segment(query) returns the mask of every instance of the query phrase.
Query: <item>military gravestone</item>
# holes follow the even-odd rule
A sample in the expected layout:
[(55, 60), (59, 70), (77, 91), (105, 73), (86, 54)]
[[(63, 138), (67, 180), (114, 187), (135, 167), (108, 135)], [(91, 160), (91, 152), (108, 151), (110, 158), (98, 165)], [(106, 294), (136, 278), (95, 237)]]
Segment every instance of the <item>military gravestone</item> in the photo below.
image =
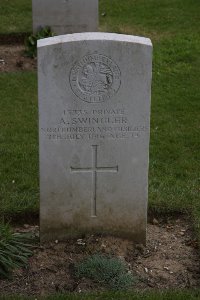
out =
[(146, 235), (147, 204), (148, 192), (148, 162), (149, 142), (152, 48), (151, 41), (145, 38), (107, 33), (84, 33), (61, 36), (40, 40), (38, 44), (39, 107), (40, 153), (40, 179), (41, 207), (40, 214), (41, 240), (61, 239), (87, 232), (100, 232), (130, 238), (138, 242), (145, 243)]
[(58, 35), (69, 33), (81, 32), (96, 31), (98, 30), (98, 0), (32, 0), (33, 30), (35, 33), (40, 27), (50, 26), (53, 32)]

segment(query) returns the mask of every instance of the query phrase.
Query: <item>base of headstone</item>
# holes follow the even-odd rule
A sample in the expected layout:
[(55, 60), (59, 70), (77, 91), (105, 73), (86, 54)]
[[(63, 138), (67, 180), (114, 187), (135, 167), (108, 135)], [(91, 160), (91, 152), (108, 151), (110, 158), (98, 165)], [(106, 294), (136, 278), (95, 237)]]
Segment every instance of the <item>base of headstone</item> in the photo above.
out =
[(90, 229), (86, 228), (82, 228), (81, 230), (76, 230), (73, 228), (66, 228), (65, 224), (60, 228), (52, 228), (52, 226), (51, 226), (45, 230), (45, 228), (41, 223), (41, 228), (40, 241), (41, 243), (49, 241), (54, 241), (56, 240), (65, 241), (71, 238), (81, 238), (86, 235), (88, 234), (93, 235), (99, 235), (107, 236), (111, 235), (119, 238), (132, 240), (137, 244), (141, 244), (146, 245), (146, 224), (142, 224), (143, 228), (140, 226), (138, 226), (138, 231), (136, 231), (136, 227), (134, 232), (131, 232), (131, 230), (118, 231), (114, 228), (115, 229), (112, 228), (105, 230), (105, 227), (99, 228)]

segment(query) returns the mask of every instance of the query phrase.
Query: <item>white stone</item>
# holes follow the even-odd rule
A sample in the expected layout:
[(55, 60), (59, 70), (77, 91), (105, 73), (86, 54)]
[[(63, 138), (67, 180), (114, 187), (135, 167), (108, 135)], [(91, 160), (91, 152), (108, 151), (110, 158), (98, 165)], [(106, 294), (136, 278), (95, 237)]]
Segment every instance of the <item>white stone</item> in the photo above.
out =
[(40, 182), (41, 204), (40, 215), (41, 241), (47, 240), (64, 239), (70, 236), (78, 236), (82, 233), (91, 232), (107, 233), (122, 237), (130, 238), (140, 243), (145, 243), (146, 235), (148, 186), (148, 171), (150, 116), (151, 77), (152, 67), (152, 45), (149, 39), (132, 36), (104, 33), (84, 33), (61, 36), (40, 40), (38, 46), (39, 110), (40, 150)]
[(34, 33), (41, 27), (50, 26), (52, 30), (55, 34), (63, 34), (79, 32), (98, 31), (98, 0), (32, 0), (32, 9), (33, 29)]

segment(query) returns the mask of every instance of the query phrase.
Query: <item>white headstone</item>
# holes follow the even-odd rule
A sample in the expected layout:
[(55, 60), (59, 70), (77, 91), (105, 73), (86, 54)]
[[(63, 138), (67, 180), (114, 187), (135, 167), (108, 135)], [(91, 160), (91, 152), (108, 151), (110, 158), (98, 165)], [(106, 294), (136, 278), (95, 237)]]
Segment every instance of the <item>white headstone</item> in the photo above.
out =
[(88, 232), (95, 232), (108, 233), (123, 237), (131, 238), (135, 241), (145, 243), (147, 214), (149, 138), (150, 126), (150, 107), (152, 60), (152, 45), (150, 39), (138, 37), (106, 33), (81, 33), (45, 39), (38, 41), (39, 110), (40, 148), (40, 179), (41, 207), (40, 214), (41, 240), (62, 239)]
[(47, 26), (51, 27), (52, 32), (58, 35), (69, 33), (81, 32), (96, 31), (98, 30), (98, 0), (32, 0), (33, 31), (36, 32), (39, 28)]

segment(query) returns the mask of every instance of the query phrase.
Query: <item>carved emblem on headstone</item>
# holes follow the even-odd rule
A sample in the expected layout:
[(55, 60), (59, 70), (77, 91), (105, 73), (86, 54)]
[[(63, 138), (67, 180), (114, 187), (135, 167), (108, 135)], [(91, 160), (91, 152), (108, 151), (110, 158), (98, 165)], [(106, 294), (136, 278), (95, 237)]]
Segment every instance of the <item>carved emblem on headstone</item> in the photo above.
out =
[(119, 89), (121, 83), (120, 76), (121, 78), (121, 73), (118, 67), (115, 62), (106, 56), (99, 54), (93, 54), (84, 57), (77, 63), (72, 67), (70, 75), (70, 82), (72, 90), (76, 96), (82, 100), (90, 103), (94, 103), (103, 102), (108, 99), (116, 93)]

